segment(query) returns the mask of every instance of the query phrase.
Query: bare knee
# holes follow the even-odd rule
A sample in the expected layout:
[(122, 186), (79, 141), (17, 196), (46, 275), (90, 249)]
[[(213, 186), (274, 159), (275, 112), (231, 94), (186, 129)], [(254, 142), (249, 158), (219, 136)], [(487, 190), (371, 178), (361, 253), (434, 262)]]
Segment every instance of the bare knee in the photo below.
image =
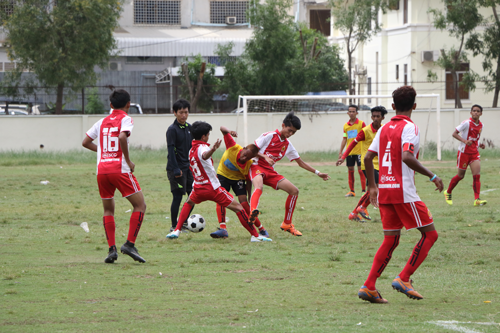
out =
[(298, 196), (299, 194), (299, 189), (296, 187), (294, 187), (291, 191), (290, 189), (289, 195)]

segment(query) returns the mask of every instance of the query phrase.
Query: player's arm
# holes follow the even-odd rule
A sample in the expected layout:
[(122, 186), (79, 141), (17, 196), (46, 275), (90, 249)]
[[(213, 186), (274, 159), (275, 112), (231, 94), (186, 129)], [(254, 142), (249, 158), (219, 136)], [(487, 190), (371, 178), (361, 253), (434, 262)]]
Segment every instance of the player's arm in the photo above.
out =
[(135, 164), (130, 160), (129, 155), (128, 145), (127, 138), (128, 137), (127, 132), (120, 132), (119, 136), (118, 137), (123, 156), (123, 157), (130, 168), (131, 172), (134, 172), (135, 166)]
[(377, 155), (375, 151), (368, 150), (365, 156), (364, 161), (366, 176), (368, 181), (368, 185), (370, 196), (370, 201), (373, 206), (378, 208), (378, 188), (375, 181), (374, 169), (373, 160)]
[(336, 163), (337, 166), (341, 165), (350, 153), (356, 146), (360, 141), (364, 141), (365, 139), (365, 133), (364, 131), (360, 131), (357, 136), (349, 145), (346, 149), (346, 150)]
[(317, 175), (321, 178), (326, 181), (326, 180), (330, 179), (329, 175), (325, 173), (322, 173), (315, 169), (305, 162), (299, 157), (300, 158), (295, 159), (294, 161), (302, 168), (316, 174)]
[(275, 162), (273, 159), (266, 155), (259, 152), (257, 155), (257, 157), (264, 159), (270, 166), (272, 166), (276, 163)]
[(173, 168), (174, 176), (178, 178), (182, 176), (182, 171), (179, 167), (177, 162), (175, 150), (176, 137), (176, 133), (175, 130), (169, 128), (166, 133), (167, 149), (168, 151), (167, 158)]
[(483, 143), (481, 143), (479, 144), (479, 148), (484, 149), (485, 149), (484, 139), (483, 138)]
[(339, 159), (342, 155), (343, 150), (346, 145), (347, 140), (346, 133), (344, 133), (344, 136), (342, 140), (339, 152)]
[(86, 136), (85, 137), (82, 142), (82, 146), (92, 151), (97, 152), (97, 146), (90, 137)]
[[(414, 149), (413, 144), (409, 143), (405, 143), (403, 146), (403, 154), (402, 159), (405, 164), (413, 170), (425, 176), (429, 177), (429, 180), (434, 182), (436, 186), (436, 190), (442, 191), (444, 187), (442, 180), (436, 175), (428, 169), (421, 164), (414, 155)], [(366, 169), (366, 164), (365, 167)]]
[(203, 160), (205, 160), (209, 159), (212, 155), (220, 146), (222, 141), (220, 139), (216, 139), (218, 140), (212, 145), (212, 148), (204, 152), (202, 155)]
[(221, 131), (223, 135), (229, 134), (233, 137), (237, 137), (238, 136), (236, 131), (229, 130), (227, 127), (223, 126), (220, 127), (220, 131)]
[(472, 141), (463, 139), (460, 135), (460, 133), (456, 128), (452, 135), (452, 137), (461, 142), (469, 146), (472, 144)]

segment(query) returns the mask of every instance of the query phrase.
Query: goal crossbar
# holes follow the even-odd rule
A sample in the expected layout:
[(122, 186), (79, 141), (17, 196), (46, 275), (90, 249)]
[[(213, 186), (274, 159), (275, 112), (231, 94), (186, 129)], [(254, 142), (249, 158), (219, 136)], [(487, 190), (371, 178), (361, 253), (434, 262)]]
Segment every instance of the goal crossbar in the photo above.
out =
[[(264, 96), (252, 95), (250, 96), (239, 96), (238, 105), (242, 105), (243, 109), (244, 135), (244, 141), (246, 145), (249, 142), (248, 137), (248, 102), (251, 100), (320, 100), (331, 99), (329, 100), (349, 99), (353, 100), (358, 99), (392, 99), (392, 95), (280, 95), (266, 95)], [(436, 99), (436, 105), (437, 147), (437, 160), (441, 161), (441, 140), (440, 117), (440, 94), (418, 94), (416, 99), (423, 98), (427, 98)]]

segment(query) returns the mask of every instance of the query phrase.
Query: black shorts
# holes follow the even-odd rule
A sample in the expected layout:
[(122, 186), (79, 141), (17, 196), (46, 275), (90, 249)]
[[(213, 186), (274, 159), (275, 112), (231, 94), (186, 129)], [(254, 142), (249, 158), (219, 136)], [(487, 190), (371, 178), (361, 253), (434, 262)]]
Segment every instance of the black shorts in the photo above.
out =
[(360, 167), (361, 165), (361, 155), (348, 155), (346, 159), (346, 165), (349, 167), (353, 167), (357, 162), (357, 166)]
[(178, 177), (173, 176), (175, 172), (167, 170), (167, 176), (170, 183), (171, 193), (175, 192), (179, 193), (183, 195), (192, 191), (192, 185), (194, 180), (190, 170), (187, 169), (182, 170), (182, 176)]
[[(379, 170), (374, 169), (375, 180), (377, 187), (379, 184)], [(366, 178), (366, 184), (368, 187), (368, 180), (366, 176), (366, 170), (363, 170), (363, 172)]]
[(247, 193), (246, 188), (246, 184), (245, 180), (232, 180), (219, 174), (217, 174), (217, 176), (220, 182), (222, 187), (227, 191), (230, 192), (230, 189), (232, 189), (236, 196), (245, 195), (246, 197)]

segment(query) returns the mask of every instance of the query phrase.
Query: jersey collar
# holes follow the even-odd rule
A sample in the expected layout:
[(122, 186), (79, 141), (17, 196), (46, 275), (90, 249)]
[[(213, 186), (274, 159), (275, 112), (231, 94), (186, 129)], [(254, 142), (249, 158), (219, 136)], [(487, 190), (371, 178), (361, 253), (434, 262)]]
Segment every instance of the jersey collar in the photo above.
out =
[(481, 121), (479, 119), (477, 124), (476, 124), (472, 117), (468, 119), (477, 126), (482, 125)]
[(398, 115), (393, 117), (392, 116), (391, 121), (402, 120), (404, 120), (409, 121), (413, 123), (413, 121), (407, 116), (402, 115)]
[(277, 134), (280, 141), (283, 142), (287, 139), (285, 138), (286, 139), (281, 139), (281, 134), (279, 130), (277, 128), (275, 132), (277, 133)]
[(374, 129), (373, 124), (374, 123), (370, 124), (370, 127), (373, 133), (376, 133), (378, 131)]
[(174, 121), (174, 124), (178, 126), (179, 128), (183, 129), (188, 127), (188, 123), (187, 122), (183, 125), (180, 124), (177, 120), (176, 118)]
[(359, 119), (357, 117), (355, 121), (355, 122), (351, 124), (350, 120), (346, 123), (350, 126), (352, 126), (359, 123)]
[(194, 145), (198, 145), (202, 144), (205, 145), (210, 146), (210, 144), (206, 142), (204, 142), (200, 140), (193, 140), (192, 143), (193, 147)]

